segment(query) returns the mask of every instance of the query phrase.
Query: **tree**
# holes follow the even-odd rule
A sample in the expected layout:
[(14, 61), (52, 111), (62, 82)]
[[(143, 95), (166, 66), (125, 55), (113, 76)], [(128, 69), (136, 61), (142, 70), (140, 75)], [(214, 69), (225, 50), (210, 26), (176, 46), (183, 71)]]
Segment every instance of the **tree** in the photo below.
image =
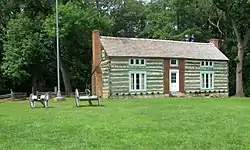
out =
[[(113, 20), (113, 24), (110, 32), (113, 36), (128, 37), (138, 37), (141, 31), (144, 29), (145, 25), (146, 15), (146, 11), (144, 3), (141, 1), (133, 0), (129, 0), (123, 1), (125, 0), (120, 0), (112, 1), (108, 0), (106, 1), (100, 2), (96, 4), (98, 9), (106, 14)], [(104, 4), (104, 8), (100, 6), (100, 4)]]
[(36, 29), (34, 24), (31, 19), (30, 19), (21, 12), (15, 19), (11, 19), (8, 23), (7, 28), (6, 40), (4, 42), (4, 52), (2, 68), (4, 75), (11, 79), (14, 84), (19, 85), (30, 77), (34, 78), (33, 79), (33, 85), (36, 89), (36, 80), (42, 72), (43, 66), (45, 66), (43, 62), (46, 58), (46, 50), (43, 46), (43, 40), (40, 33)]
[(214, 4), (216, 8), (223, 11), (225, 16), (224, 16), (231, 28), (234, 32), (234, 35), (237, 41), (237, 56), (235, 60), (236, 62), (236, 94), (234, 95), (241, 97), (245, 95), (243, 85), (244, 85), (243, 78), (243, 64), (245, 51), (248, 47), (248, 43), (250, 39), (250, 28), (249, 23), (250, 25), (250, 19), (248, 14), (250, 14), (250, 4), (246, 2), (248, 1), (246, 0), (213, 0), (213, 4)]
[[(72, 83), (76, 84), (77, 83), (84, 85), (83, 83), (90, 77), (85, 74), (91, 71), (91, 34), (93, 29), (99, 29), (104, 30), (109, 27), (109, 19), (101, 15), (97, 10), (92, 7), (87, 6), (80, 3), (77, 4), (69, 2), (65, 5), (61, 4), (59, 6), (59, 11), (60, 51), (60, 70), (62, 74), (65, 90), (66, 94), (67, 93), (72, 91)], [(46, 20), (44, 24), (44, 30), (50, 37), (51, 42), (53, 49), (54, 54), (56, 53), (55, 28), (55, 13), (53, 10), (53, 14), (47, 16)]]
[(211, 36), (211, 32), (207, 18), (208, 18), (208, 14), (206, 11), (205, 5), (203, 5), (203, 1), (191, 0), (185, 1), (187, 0), (156, 0), (149, 4), (148, 8), (146, 24), (145, 28), (141, 34), (146, 37), (151, 38), (169, 39), (178, 40), (184, 40), (184, 36), (187, 34), (190, 35), (195, 34), (195, 41), (205, 42)]
[[(50, 0), (42, 0), (38, 1), (26, 0), (21, 0), (17, 1), (11, 0), (2, 0), (0, 3), (1, 12), (0, 27), (0, 51), (2, 55), (1, 49), (5, 53), (3, 49), (3, 43), (5, 43), (5, 47), (6, 53), (11, 53), (12, 48), (20, 49), (21, 47), (16, 42), (15, 45), (16, 46), (9, 44), (13, 42), (15, 36), (18, 37), (17, 34), (19, 33), (14, 33), (15, 31), (19, 31), (19, 29), (24, 29), (27, 31), (21, 31), (27, 39), (25, 40), (36, 42), (29, 38), (34, 38), (39, 39), (37, 45), (43, 46), (43, 43), (46, 43), (43, 33), (40, 32), (42, 23), (47, 14), (49, 14), (52, 9), (52, 4)], [(12, 73), (9, 77), (9, 74), (14, 67), (7, 70), (2, 70), (7, 66), (14, 66), (7, 63), (11, 59), (15, 59), (16, 62), (15, 57), (11, 58), (6, 58), (6, 55), (3, 66), (1, 68), (4, 75), (1, 74), (1, 78), (7, 79), (5, 85), (9, 87), (14, 85), (8, 84), (13, 82), (11, 81), (15, 81), (15, 87), (21, 86), (21, 84), (27, 85), (27, 87), (32, 85), (29, 84), (31, 79), (29, 78), (33, 78), (33, 85), (36, 90), (37, 84), (37, 80), (39, 83), (39, 76), (42, 77), (43, 75), (41, 74), (38, 76), (33, 76), (34, 73), (32, 73), (27, 69), (23, 66), (22, 71), (27, 74), (23, 76), (25, 78), (21, 78), (20, 70), (15, 70), (16, 75), (20, 75), (19, 77), (15, 76)], [(14, 32), (10, 35), (7, 35), (6, 31)], [(41, 70), (37, 73), (42, 73), (47, 71)], [(24, 24), (25, 20), (29, 21), (27, 25)], [(22, 20), (20, 25), (18, 25), (18, 20)], [(2, 65), (2, 60), (0, 55), (0, 65)], [(43, 59), (43, 65), (47, 59)], [(20, 67), (23, 62), (23, 60), (19, 65)], [(26, 66), (30, 67), (30, 63)], [(34, 36), (27, 36), (32, 35), (32, 31)], [(33, 49), (31, 47), (28, 51)], [(14, 80), (18, 78), (21, 80)], [(16, 28), (12, 29), (15, 25)], [(15, 41), (19, 42), (16, 38)], [(13, 19), (10, 22), (9, 19)], [(30, 34), (26, 35), (26, 32)], [(23, 90), (26, 87), (22, 87)], [(23, 41), (23, 39), (20, 40)], [(45, 69), (44, 68), (39, 69)], [(36, 71), (38, 70), (33, 70)]]

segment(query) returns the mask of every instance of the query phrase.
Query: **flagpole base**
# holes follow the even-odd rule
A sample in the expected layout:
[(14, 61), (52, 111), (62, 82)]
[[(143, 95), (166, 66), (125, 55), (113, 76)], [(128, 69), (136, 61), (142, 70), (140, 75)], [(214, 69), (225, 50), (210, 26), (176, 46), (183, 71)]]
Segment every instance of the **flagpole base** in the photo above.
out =
[(66, 99), (62, 96), (60, 90), (59, 92), (58, 90), (57, 95), (55, 98), (56, 102), (63, 101)]

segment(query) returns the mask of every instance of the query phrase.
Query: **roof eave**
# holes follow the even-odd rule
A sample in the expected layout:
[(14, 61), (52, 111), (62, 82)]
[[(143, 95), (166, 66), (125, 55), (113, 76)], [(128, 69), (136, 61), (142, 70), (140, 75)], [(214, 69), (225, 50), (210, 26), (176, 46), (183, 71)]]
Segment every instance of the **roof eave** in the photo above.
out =
[(107, 54), (108, 57), (128, 57), (143, 58), (160, 58), (158, 59), (171, 58), (181, 59), (190, 60), (206, 60), (221, 61), (229, 61), (229, 60), (228, 58), (222, 59), (218, 59), (214, 58), (212, 59), (206, 58), (208, 59), (204, 58), (206, 59), (200, 58), (194, 58), (180, 57), (169, 57), (155, 56), (132, 56), (122, 55), (124, 56), (120, 55), (121, 56), (117, 55), (111, 55)]

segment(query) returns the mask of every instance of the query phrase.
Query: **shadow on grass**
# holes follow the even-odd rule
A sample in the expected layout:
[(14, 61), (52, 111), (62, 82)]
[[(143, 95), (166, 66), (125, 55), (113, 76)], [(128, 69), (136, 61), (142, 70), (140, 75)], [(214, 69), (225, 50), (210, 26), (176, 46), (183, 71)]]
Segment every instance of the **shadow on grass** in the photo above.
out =
[(9, 102), (16, 102), (25, 101), (29, 101), (26, 99), (14, 99), (16, 100), (8, 99), (0, 99), (0, 103)]
[(94, 108), (103, 107), (107, 107), (104, 105), (100, 105), (100, 106), (97, 104), (93, 104), (91, 105), (79, 105), (78, 109), (79, 108)]
[(36, 106), (33, 108), (30, 109), (45, 109), (56, 108), (53, 106), (49, 106), (46, 108), (43, 106)]

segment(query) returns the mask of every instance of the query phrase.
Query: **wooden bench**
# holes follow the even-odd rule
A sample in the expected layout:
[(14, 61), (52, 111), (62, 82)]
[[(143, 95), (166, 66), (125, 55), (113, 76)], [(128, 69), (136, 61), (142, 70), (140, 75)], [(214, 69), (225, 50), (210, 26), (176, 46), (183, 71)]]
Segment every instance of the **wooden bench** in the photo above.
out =
[(90, 95), (90, 90), (86, 89), (85, 91), (86, 95), (80, 96), (78, 89), (76, 89), (75, 92), (75, 98), (76, 106), (79, 107), (80, 103), (80, 101), (88, 101), (90, 105), (92, 105), (92, 101), (98, 101), (98, 106), (101, 106), (101, 98), (100, 96)]

